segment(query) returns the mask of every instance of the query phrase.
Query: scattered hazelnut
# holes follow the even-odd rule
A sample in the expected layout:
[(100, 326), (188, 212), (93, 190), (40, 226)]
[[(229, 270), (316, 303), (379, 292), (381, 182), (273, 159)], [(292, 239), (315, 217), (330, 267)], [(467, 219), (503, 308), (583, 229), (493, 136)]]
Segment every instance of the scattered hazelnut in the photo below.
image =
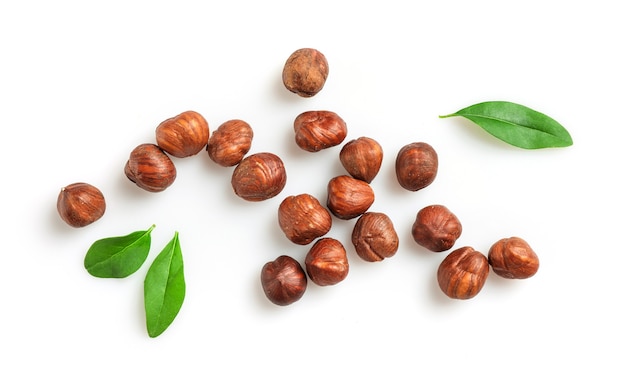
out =
[(272, 153), (266, 152), (260, 152), (244, 158), (234, 169), (231, 180), (231, 184), (236, 195), (248, 201), (260, 201), (269, 199), (277, 195), (282, 191), (286, 184), (286, 173), (284, 165), (280, 157)]
[(282, 72), (282, 78), (284, 86), (291, 92), (306, 98), (316, 95), (323, 87), (328, 76), (329, 70), (327, 59), (322, 53), (315, 49), (311, 48), (303, 48), (295, 51), (287, 59)]
[(125, 166), (124, 171), (127, 178), (143, 189), (152, 192), (161, 192), (170, 186), (175, 180), (177, 175), (175, 166), (167, 154), (157, 145), (147, 143), (141, 144), (131, 151), (130, 157)]
[(341, 175), (333, 178), (329, 181), (327, 188), (327, 206), (333, 215), (341, 219), (348, 220), (356, 217), (366, 212), (373, 203), (375, 198), (373, 190), (369, 184), (365, 182), (346, 175)]
[(354, 227), (351, 238), (357, 254), (361, 258), (366, 261), (373, 262), (381, 261), (392, 256), (397, 252), (399, 245), (399, 239), (392, 222), (390, 218), (383, 213), (375, 212), (366, 212), (358, 218)]
[(416, 191), (425, 188), (433, 182), (437, 174), (438, 168), (438, 157), (433, 147), (426, 143), (420, 142), (408, 144), (401, 148), (397, 156), (395, 165), (397, 180), (402, 187), (410, 191)]
[(360, 137), (345, 144), (341, 150), (339, 155), (341, 163), (348, 173), (355, 178), (370, 183), (378, 173), (382, 165), (383, 153), (381, 145), (376, 141), (368, 137)]
[(106, 205), (104, 197), (101, 191), (94, 186), (87, 183), (79, 182), (62, 187), (57, 199), (57, 210), (62, 220), (71, 226), (77, 228), (86, 226), (100, 219), (104, 214), (106, 209)]
[(488, 260), (494, 272), (499, 276), (512, 279), (525, 279), (535, 275), (539, 267), (539, 258), (526, 241), (518, 237), (502, 238), (492, 245), (488, 253)]
[(475, 250), (471, 247), (465, 246), (452, 251), (441, 263), (437, 272), (437, 278), (439, 286), (444, 293), (449, 297), (455, 299), (470, 299), (477, 295), (483, 287), (489, 272), (489, 266), (487, 258), (481, 253)]
[(167, 119), (159, 124), (156, 129), (156, 137), (157, 145), (166, 152), (175, 157), (181, 158), (191, 156), (196, 154), (206, 147), (209, 137), (209, 129), (208, 124), (202, 115), (194, 111), (186, 111), (174, 117)]
[(289, 240), (296, 244), (303, 245), (309, 244), (315, 239), (324, 235), (330, 231), (332, 223), (332, 219), (328, 210), (313, 196), (309, 194), (301, 194), (293, 196), (287, 196), (281, 203), (278, 210), (278, 216), (279, 226)]
[(347, 277), (349, 270), (349, 265), (346, 251), (340, 241), (332, 238), (322, 238), (315, 242), (308, 252), (305, 259), (305, 265), (306, 271), (311, 281), (320, 286), (325, 286), (334, 285), (342, 281)]
[(234, 119), (225, 122), (216, 129), (208, 140), (207, 151), (210, 158), (216, 163), (225, 167), (233, 166), (239, 163), (248, 152), (251, 147), (253, 136), (253, 132), (251, 127), (247, 122), (238, 119)]
[(295, 143), (302, 149), (309, 152), (317, 152), (327, 148), (339, 145), (347, 137), (347, 124), (340, 116), (333, 112), (321, 110), (322, 111), (307, 111), (300, 114), (294, 119)]
[(425, 207), (418, 211), (416, 218), (412, 226), (412, 235), (416, 243), (434, 252), (441, 252), (451, 249), (462, 232), (462, 226), (458, 218), (446, 207), (442, 205), (431, 205)]
[(267, 298), (273, 303), (277, 305), (284, 306), (289, 305), (297, 301), (304, 295), (307, 285), (307, 279), (305, 271), (295, 259), (289, 256), (283, 255), (267, 263), (262, 267), (261, 276), (262, 287)]

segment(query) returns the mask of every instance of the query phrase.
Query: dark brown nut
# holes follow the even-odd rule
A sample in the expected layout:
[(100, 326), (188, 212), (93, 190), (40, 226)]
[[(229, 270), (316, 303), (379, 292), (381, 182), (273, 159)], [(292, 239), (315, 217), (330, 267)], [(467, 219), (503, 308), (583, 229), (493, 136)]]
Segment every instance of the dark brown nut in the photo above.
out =
[(408, 144), (401, 148), (397, 156), (395, 165), (397, 180), (402, 187), (410, 191), (417, 191), (426, 187), (432, 183), (437, 175), (438, 167), (438, 156), (433, 147), (426, 143), (420, 142)]
[(260, 152), (249, 156), (243, 159), (234, 169), (231, 180), (231, 184), (236, 195), (247, 201), (261, 201), (269, 199), (277, 195), (282, 191), (286, 184), (286, 172), (283, 161), (277, 155), (267, 152)]
[(525, 240), (518, 237), (502, 238), (492, 245), (488, 253), (488, 260), (494, 272), (501, 277), (513, 279), (525, 279), (535, 275), (539, 267), (539, 259), (537, 255)]
[(305, 292), (307, 287), (307, 277), (305, 272), (297, 260), (287, 255), (282, 255), (274, 260), (267, 263), (262, 267), (261, 276), (261, 281), (262, 287), (267, 298), (273, 303), (280, 306), (284, 306), (289, 305), (301, 299)]
[(452, 248), (462, 232), (462, 226), (458, 218), (446, 207), (442, 205), (431, 205), (423, 208), (417, 213), (416, 218), (412, 226), (412, 235), (416, 243), (434, 252), (440, 252), (448, 250)]
[(346, 175), (341, 175), (331, 179), (328, 184), (327, 189), (327, 206), (333, 215), (341, 219), (348, 220), (356, 217), (366, 212), (374, 202), (375, 197), (374, 192), (370, 185), (365, 182)]
[(148, 144), (141, 144), (131, 151), (129, 159), (125, 166), (124, 171), (127, 178), (143, 189), (152, 192), (160, 192), (172, 185), (176, 178), (177, 173), (175, 166), (170, 158), (161, 148), (156, 145), (147, 143)]
[(321, 110), (322, 111), (306, 111), (297, 116), (294, 121), (295, 143), (302, 149), (309, 152), (317, 152), (341, 144), (347, 135), (347, 124), (340, 116), (333, 112)]
[(306, 98), (316, 95), (324, 86), (329, 73), (329, 66), (326, 58), (322, 53), (315, 49), (311, 48), (303, 48), (295, 51), (288, 58), (283, 68), (282, 77), (284, 86), (291, 92)]
[(216, 129), (208, 140), (207, 151), (210, 159), (221, 166), (228, 167), (238, 164), (249, 151), (251, 147), (253, 136), (253, 131), (251, 127), (247, 122), (238, 119), (234, 119), (225, 122)]
[(463, 300), (473, 298), (480, 292), (484, 285), (489, 273), (489, 266), (487, 258), (481, 253), (475, 250), (471, 247), (466, 246), (457, 249), (451, 252), (441, 263), (437, 272), (437, 278), (440, 289), (450, 298)]
[(381, 145), (376, 141), (368, 137), (360, 137), (345, 144), (341, 150), (339, 155), (341, 163), (348, 173), (355, 178), (370, 183), (378, 173), (381, 167), (383, 158), (383, 151)]
[(106, 208), (106, 203), (102, 192), (94, 186), (83, 182), (76, 182), (68, 185), (62, 188), (57, 199), (57, 210), (62, 220), (71, 226), (77, 228), (84, 227), (98, 220), (104, 215)]
[(289, 240), (296, 244), (305, 245), (326, 234), (330, 231), (332, 224), (331, 214), (315, 197), (309, 194), (300, 194), (293, 196), (287, 196), (281, 203), (278, 210), (278, 216), (279, 226)]
[(306, 271), (311, 281), (320, 286), (327, 286), (334, 285), (342, 281), (347, 277), (349, 270), (349, 265), (346, 250), (339, 240), (331, 238), (322, 238), (315, 242), (308, 252), (305, 259), (305, 265)]
[(202, 115), (194, 111), (186, 111), (174, 117), (167, 119), (159, 124), (156, 129), (156, 139), (157, 145), (170, 155), (180, 158), (191, 156), (196, 154), (206, 147), (210, 134), (208, 124)]
[(381, 261), (396, 254), (399, 246), (399, 238), (391, 220), (386, 214), (377, 212), (367, 212), (359, 217), (353, 229), (351, 238), (357, 254), (361, 258), (366, 261), (373, 262)]

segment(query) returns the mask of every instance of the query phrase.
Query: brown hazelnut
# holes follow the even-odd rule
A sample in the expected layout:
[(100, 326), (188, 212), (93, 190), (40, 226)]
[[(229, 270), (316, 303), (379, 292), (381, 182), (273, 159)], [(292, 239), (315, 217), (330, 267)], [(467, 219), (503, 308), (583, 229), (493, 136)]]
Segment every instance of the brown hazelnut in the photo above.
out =
[(444, 293), (449, 297), (455, 299), (470, 299), (477, 295), (483, 287), (488, 276), (489, 272), (489, 266), (487, 258), (481, 253), (475, 250), (471, 247), (465, 246), (452, 251), (441, 263), (437, 272), (437, 278), (439, 286)]
[(416, 191), (425, 188), (433, 182), (437, 174), (438, 168), (438, 157), (433, 147), (426, 143), (420, 142), (408, 144), (401, 148), (397, 156), (395, 165), (397, 180), (402, 187), (410, 191)]
[(86, 226), (100, 219), (104, 214), (106, 209), (106, 205), (104, 197), (101, 191), (94, 186), (83, 182), (78, 182), (63, 187), (60, 192), (57, 199), (57, 210), (62, 220), (71, 226), (77, 228)]
[(129, 159), (125, 166), (124, 171), (127, 178), (143, 189), (152, 192), (160, 192), (166, 189), (175, 181), (177, 173), (175, 166), (167, 154), (157, 145), (147, 143), (141, 144), (131, 151)]
[(366, 212), (358, 218), (353, 229), (351, 238), (357, 254), (361, 258), (366, 261), (373, 262), (381, 261), (392, 256), (397, 252), (399, 245), (399, 238), (391, 220), (386, 214), (377, 212)]
[(525, 240), (518, 237), (502, 238), (492, 245), (488, 253), (488, 260), (494, 272), (499, 276), (512, 279), (525, 279), (535, 275), (539, 267), (539, 260), (537, 255)]
[(347, 277), (349, 270), (349, 265), (346, 250), (339, 240), (331, 238), (322, 238), (315, 242), (308, 252), (305, 259), (305, 265), (306, 271), (311, 281), (320, 286), (325, 286), (334, 285), (342, 281)]
[(234, 119), (225, 122), (218, 127), (208, 139), (207, 151), (210, 158), (216, 163), (225, 167), (233, 166), (239, 163), (248, 152), (251, 147), (253, 136), (253, 131), (251, 127), (247, 122), (238, 119)]
[(434, 252), (440, 252), (448, 250), (452, 248), (462, 232), (462, 226), (458, 218), (446, 207), (442, 205), (431, 205), (425, 207), (418, 211), (416, 218), (412, 226), (412, 235), (416, 243)]
[(327, 148), (339, 145), (347, 137), (347, 124), (340, 116), (333, 112), (321, 110), (322, 111), (307, 111), (300, 114), (294, 119), (295, 143), (302, 149), (309, 152), (317, 152)]
[(186, 111), (174, 117), (167, 119), (159, 124), (156, 129), (156, 139), (157, 145), (172, 156), (180, 158), (191, 156), (196, 154), (206, 147), (209, 137), (209, 129), (208, 124), (202, 115), (194, 111)]
[(382, 165), (383, 153), (381, 145), (376, 141), (368, 137), (360, 137), (345, 144), (342, 148), (339, 155), (341, 163), (348, 173), (355, 178), (370, 183), (378, 173)]
[(260, 201), (269, 199), (277, 195), (282, 191), (286, 184), (286, 173), (283, 161), (277, 155), (267, 152), (260, 152), (244, 158), (234, 169), (231, 180), (231, 184), (236, 195), (248, 201)]
[(318, 50), (311, 48), (303, 48), (295, 51), (287, 59), (282, 72), (282, 78), (284, 86), (291, 92), (306, 98), (316, 95), (324, 86), (329, 73), (329, 67), (326, 57)]
[(289, 305), (299, 300), (304, 295), (307, 285), (307, 277), (305, 272), (297, 260), (287, 255), (282, 255), (272, 261), (268, 262), (262, 267), (261, 276), (261, 281), (262, 287), (267, 298), (273, 303), (277, 305), (284, 306)]
[(373, 190), (369, 184), (365, 182), (346, 175), (341, 175), (331, 179), (328, 184), (327, 189), (327, 206), (333, 215), (341, 219), (348, 220), (356, 217), (366, 212), (373, 203), (375, 198)]
[(309, 194), (301, 194), (293, 196), (287, 196), (281, 203), (278, 210), (278, 216), (279, 226), (289, 240), (296, 244), (303, 245), (309, 244), (315, 239), (324, 235), (330, 231), (332, 223), (332, 219), (330, 213), (315, 197)]

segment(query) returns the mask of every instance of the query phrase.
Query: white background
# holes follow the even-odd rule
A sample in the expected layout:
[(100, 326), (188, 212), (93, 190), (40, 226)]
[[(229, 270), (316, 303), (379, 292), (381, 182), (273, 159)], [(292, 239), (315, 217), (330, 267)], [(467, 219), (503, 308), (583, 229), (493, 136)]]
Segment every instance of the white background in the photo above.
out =
[[(119, 1), (60, 1), (3, 1), (0, 7), (0, 123), (2, 127), (2, 193), (3, 245), (0, 284), (0, 381), (4, 383), (63, 382), (117, 383), (294, 382), (530, 382), (541, 381), (624, 382), (624, 285), (625, 255), (623, 250), (625, 105), (624, 12), (619, 1), (386, 1), (382, 2), (296, 1)], [(292, 121), (298, 113), (316, 109), (334, 110), (348, 123), (348, 140), (366, 135), (380, 142), (385, 152), (382, 169), (372, 184), (377, 198), (371, 210), (389, 214), (402, 241), (397, 255), (380, 263), (366, 263), (357, 257), (348, 238), (354, 221), (335, 220), (329, 235), (343, 241), (352, 267), (347, 279), (332, 288), (310, 285), (302, 300), (286, 308), (273, 305), (263, 295), (258, 277), (263, 264), (284, 253), (303, 261), (308, 247), (291, 244), (278, 228), (276, 212), (282, 197), (309, 192), (324, 201), (327, 180), (343, 171), (338, 160), (339, 146), (312, 155), (299, 149), (293, 140)], [(246, 119), (255, 131), (251, 152), (270, 151), (284, 158), (289, 182), (279, 197), (254, 204), (235, 197), (230, 185), (231, 168), (217, 167), (205, 153), (175, 161), (179, 177), (168, 190), (153, 195), (128, 182), (122, 171), (130, 151), (141, 142), (154, 142), (154, 128), (163, 120), (189, 109), (203, 113), (212, 130), (228, 119)], [(440, 292), (434, 275), (444, 255), (428, 252), (413, 242), (409, 229), (419, 208), (435, 203), (447, 205), (463, 222), (463, 233), (456, 246), (469, 245), (483, 252), (500, 237), (523, 236), (540, 256), (541, 268), (530, 280), (508, 281), (491, 274), (479, 296), (467, 301), (450, 300)], [(487, 99), (518, 102), (552, 116), (571, 132), (575, 144), (567, 148), (527, 151), (504, 144), (461, 118), (441, 119), (437, 117)], [(144, 324), (142, 282), (150, 262), (177, 230), (180, 234), (188, 293), (178, 318), (160, 337), (149, 339)], [(139, 272), (121, 281), (93, 278), (83, 269), (83, 255), (94, 240), (149, 228), (153, 223), (152, 252)], [(308, 100), (287, 92), (281, 81), (281, 69), (288, 55), (300, 47), (314, 47), (325, 53), (331, 69), (325, 88)], [(61, 187), (76, 181), (90, 182), (102, 190), (108, 203), (104, 218), (84, 229), (69, 228), (56, 214), (56, 199)], [(394, 158), (400, 147), (414, 141), (427, 141), (439, 152), (440, 172), (432, 186), (415, 193), (401, 189), (394, 178)]]

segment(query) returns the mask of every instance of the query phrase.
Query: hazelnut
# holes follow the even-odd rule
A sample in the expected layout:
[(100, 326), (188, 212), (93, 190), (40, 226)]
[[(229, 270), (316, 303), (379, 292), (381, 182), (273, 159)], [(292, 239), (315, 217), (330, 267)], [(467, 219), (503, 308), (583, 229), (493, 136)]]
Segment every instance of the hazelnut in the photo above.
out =
[(309, 194), (301, 194), (299, 195), (286, 197), (281, 203), (278, 210), (278, 216), (279, 226), (289, 240), (296, 244), (303, 245), (309, 244), (315, 239), (324, 235), (331, 229), (332, 219), (328, 210), (313, 196)]
[(282, 191), (286, 184), (286, 173), (284, 164), (278, 156), (272, 153), (266, 152), (261, 152), (249, 156), (243, 159), (234, 169), (231, 180), (231, 184), (236, 195), (248, 201), (260, 201), (269, 199), (277, 195)]
[(247, 122), (238, 119), (234, 119), (225, 122), (218, 127), (208, 139), (207, 151), (210, 159), (221, 166), (228, 167), (238, 164), (248, 152), (251, 147), (253, 136), (253, 132), (251, 127)]
[(129, 159), (125, 166), (124, 171), (127, 178), (143, 189), (152, 192), (160, 192), (166, 189), (175, 181), (177, 173), (175, 166), (169, 156), (157, 145), (147, 143), (141, 144), (131, 151)]
[(202, 115), (194, 111), (186, 111), (174, 117), (167, 119), (159, 124), (156, 129), (156, 139), (157, 145), (172, 156), (180, 158), (191, 156), (196, 154), (206, 147), (209, 137), (209, 128), (207, 123)]
[(341, 219), (348, 220), (356, 217), (366, 212), (373, 203), (375, 198), (373, 190), (369, 184), (365, 182), (346, 175), (341, 175), (331, 179), (328, 184), (327, 189), (327, 206), (333, 215)]
[(100, 219), (104, 214), (106, 209), (106, 205), (104, 197), (101, 191), (94, 186), (87, 183), (79, 182), (62, 187), (57, 199), (57, 210), (61, 218), (69, 225), (76, 228), (84, 227)]
[(494, 272), (499, 276), (512, 279), (525, 279), (535, 275), (539, 267), (539, 258), (526, 241), (518, 237), (502, 238), (492, 245), (488, 253), (488, 260)]
[(416, 191), (425, 188), (433, 182), (437, 174), (438, 168), (438, 157), (433, 147), (426, 143), (420, 142), (408, 144), (401, 148), (397, 156), (395, 165), (397, 180), (402, 187), (410, 191)]
[(302, 149), (309, 152), (316, 152), (331, 147), (339, 145), (347, 137), (347, 126), (344, 120), (340, 116), (333, 112), (321, 110), (322, 111), (307, 111), (300, 114), (294, 119), (295, 143)]
[(355, 178), (370, 183), (378, 173), (382, 165), (383, 153), (381, 145), (376, 141), (368, 137), (360, 137), (345, 144), (341, 150), (339, 155), (341, 163), (348, 173)]
[(487, 258), (481, 253), (475, 250), (471, 247), (465, 246), (452, 251), (441, 263), (437, 272), (437, 278), (439, 286), (444, 293), (449, 297), (455, 299), (470, 299), (477, 295), (483, 287), (489, 272), (489, 266)]
[(282, 80), (285, 87), (291, 92), (306, 98), (316, 95), (323, 87), (328, 76), (329, 70), (327, 59), (322, 53), (315, 49), (311, 48), (303, 48), (295, 51), (287, 59), (282, 72)]
[(308, 252), (305, 259), (305, 265), (306, 271), (311, 281), (320, 286), (325, 286), (334, 285), (344, 280), (348, 274), (349, 270), (349, 265), (346, 250), (339, 240), (331, 238), (322, 238), (315, 242)]
[(462, 232), (462, 226), (458, 218), (446, 207), (442, 205), (431, 205), (425, 207), (418, 211), (416, 218), (412, 226), (412, 235), (416, 243), (434, 252), (441, 252), (451, 249)]
[(381, 261), (392, 256), (397, 252), (399, 245), (399, 238), (391, 220), (386, 214), (377, 212), (366, 212), (358, 218), (354, 227), (351, 238), (357, 254), (361, 258), (366, 261), (373, 262)]
[(273, 303), (277, 305), (284, 306), (291, 304), (297, 301), (304, 295), (307, 285), (307, 278), (304, 270), (298, 262), (293, 258), (286, 255), (282, 255), (272, 261), (268, 262), (262, 267), (261, 276), (261, 281), (262, 287), (267, 298)]

